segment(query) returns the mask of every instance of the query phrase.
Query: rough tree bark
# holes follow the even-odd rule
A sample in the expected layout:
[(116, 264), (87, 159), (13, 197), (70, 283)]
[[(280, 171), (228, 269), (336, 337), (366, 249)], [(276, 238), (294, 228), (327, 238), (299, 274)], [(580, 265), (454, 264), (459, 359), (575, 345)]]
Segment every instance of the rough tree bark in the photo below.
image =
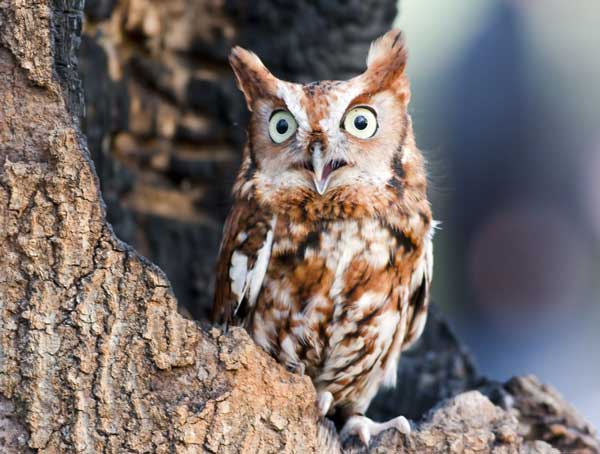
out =
[[(0, 0), (0, 451), (5, 452), (335, 452), (341, 450), (335, 432), (316, 418), (315, 392), (308, 378), (288, 373), (254, 345), (243, 330), (233, 329), (225, 336), (216, 329), (206, 330), (180, 315), (170, 285), (161, 271), (117, 239), (107, 221), (98, 183), (78, 119), (83, 107), (76, 60), (83, 5), (82, 0)], [(556, 394), (530, 377), (503, 384), (477, 383), (503, 407), (495, 405), (478, 391), (464, 393), (439, 405), (408, 438), (389, 431), (374, 441), (373, 452), (449, 452), (542, 453), (557, 452), (548, 443), (565, 452), (597, 453), (599, 445), (591, 428)], [(345, 448), (347, 452), (365, 452), (352, 440)], [(440, 377), (439, 371), (430, 371), (425, 377)]]

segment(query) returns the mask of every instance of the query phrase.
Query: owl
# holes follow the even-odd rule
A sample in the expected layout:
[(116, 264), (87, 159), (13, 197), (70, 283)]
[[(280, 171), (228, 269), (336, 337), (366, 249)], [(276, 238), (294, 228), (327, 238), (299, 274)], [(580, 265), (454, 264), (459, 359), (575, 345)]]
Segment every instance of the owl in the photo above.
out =
[(318, 393), (317, 407), (323, 416), (331, 416), (342, 423), (342, 436), (358, 435), (367, 446), (371, 437), (390, 427), (409, 433), (409, 423), (402, 415), (385, 423), (375, 422), (364, 415), (380, 386), (394, 386), (400, 353), (419, 339), (426, 321), (432, 271), (432, 235), (434, 224), (426, 192), (427, 183), (423, 156), (417, 148), (407, 108), (411, 94), (405, 71), (407, 56), (401, 33), (394, 29), (371, 44), (365, 72), (347, 81), (320, 81), (302, 85), (280, 80), (270, 73), (255, 54), (238, 47), (231, 51), (230, 62), (251, 114), (243, 161), (233, 188), (234, 203), (225, 224), (218, 263), (213, 321), (244, 326), (258, 345), (292, 371), (309, 375)]

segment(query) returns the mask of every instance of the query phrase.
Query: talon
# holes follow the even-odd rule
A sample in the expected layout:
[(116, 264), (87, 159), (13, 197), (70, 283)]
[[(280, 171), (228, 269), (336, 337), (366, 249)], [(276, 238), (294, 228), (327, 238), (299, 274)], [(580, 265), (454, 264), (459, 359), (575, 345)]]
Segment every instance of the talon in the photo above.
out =
[(401, 433), (408, 435), (411, 431), (410, 424), (406, 418), (402, 416), (399, 416), (388, 421), (380, 423), (372, 421), (370, 418), (359, 415), (355, 415), (348, 419), (343, 428), (340, 434), (341, 438), (344, 439), (353, 435), (357, 435), (363, 443), (368, 448), (371, 437), (376, 436), (386, 430), (391, 428), (395, 429)]
[(333, 396), (331, 392), (327, 391), (323, 391), (318, 394), (318, 408), (320, 416), (324, 417), (328, 414), (330, 409), (333, 402)]
[(389, 424), (393, 422), (393, 426), (391, 426), (401, 433), (405, 435), (407, 435), (411, 433), (411, 427), (409, 421), (403, 416), (399, 416), (389, 421)]
[(368, 447), (370, 443), (370, 440), (371, 436), (367, 427), (368, 426), (360, 426), (358, 429), (358, 435), (363, 444)]

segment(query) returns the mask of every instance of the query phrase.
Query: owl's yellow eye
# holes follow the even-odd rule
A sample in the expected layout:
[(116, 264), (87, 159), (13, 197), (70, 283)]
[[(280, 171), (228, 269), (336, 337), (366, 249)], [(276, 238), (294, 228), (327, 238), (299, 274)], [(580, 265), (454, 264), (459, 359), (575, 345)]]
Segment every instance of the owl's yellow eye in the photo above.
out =
[(276, 143), (282, 143), (292, 136), (296, 132), (297, 126), (297, 122), (291, 113), (285, 110), (278, 110), (273, 113), (269, 121), (269, 133), (272, 140)]
[(366, 107), (355, 107), (346, 114), (343, 121), (343, 128), (352, 135), (361, 139), (367, 139), (373, 136), (376, 132), (378, 127), (376, 115), (375, 115), (374, 111)]

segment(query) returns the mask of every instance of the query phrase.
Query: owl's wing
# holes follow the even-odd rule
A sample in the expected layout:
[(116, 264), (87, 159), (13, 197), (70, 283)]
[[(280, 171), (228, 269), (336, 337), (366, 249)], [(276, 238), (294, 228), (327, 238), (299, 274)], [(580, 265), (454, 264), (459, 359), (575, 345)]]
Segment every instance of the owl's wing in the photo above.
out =
[(408, 324), (402, 346), (403, 351), (409, 348), (418, 340), (422, 333), (426, 323), (430, 294), (430, 290), (433, 268), (433, 249), (432, 245), (433, 227), (426, 240), (423, 253), (419, 260), (411, 277), (408, 316)]
[(248, 201), (237, 203), (232, 209), (226, 221), (217, 266), (217, 273), (212, 315), (213, 322), (228, 324), (234, 319), (243, 323), (251, 313), (261, 288), (270, 258), (276, 218), (262, 209), (256, 204)]

